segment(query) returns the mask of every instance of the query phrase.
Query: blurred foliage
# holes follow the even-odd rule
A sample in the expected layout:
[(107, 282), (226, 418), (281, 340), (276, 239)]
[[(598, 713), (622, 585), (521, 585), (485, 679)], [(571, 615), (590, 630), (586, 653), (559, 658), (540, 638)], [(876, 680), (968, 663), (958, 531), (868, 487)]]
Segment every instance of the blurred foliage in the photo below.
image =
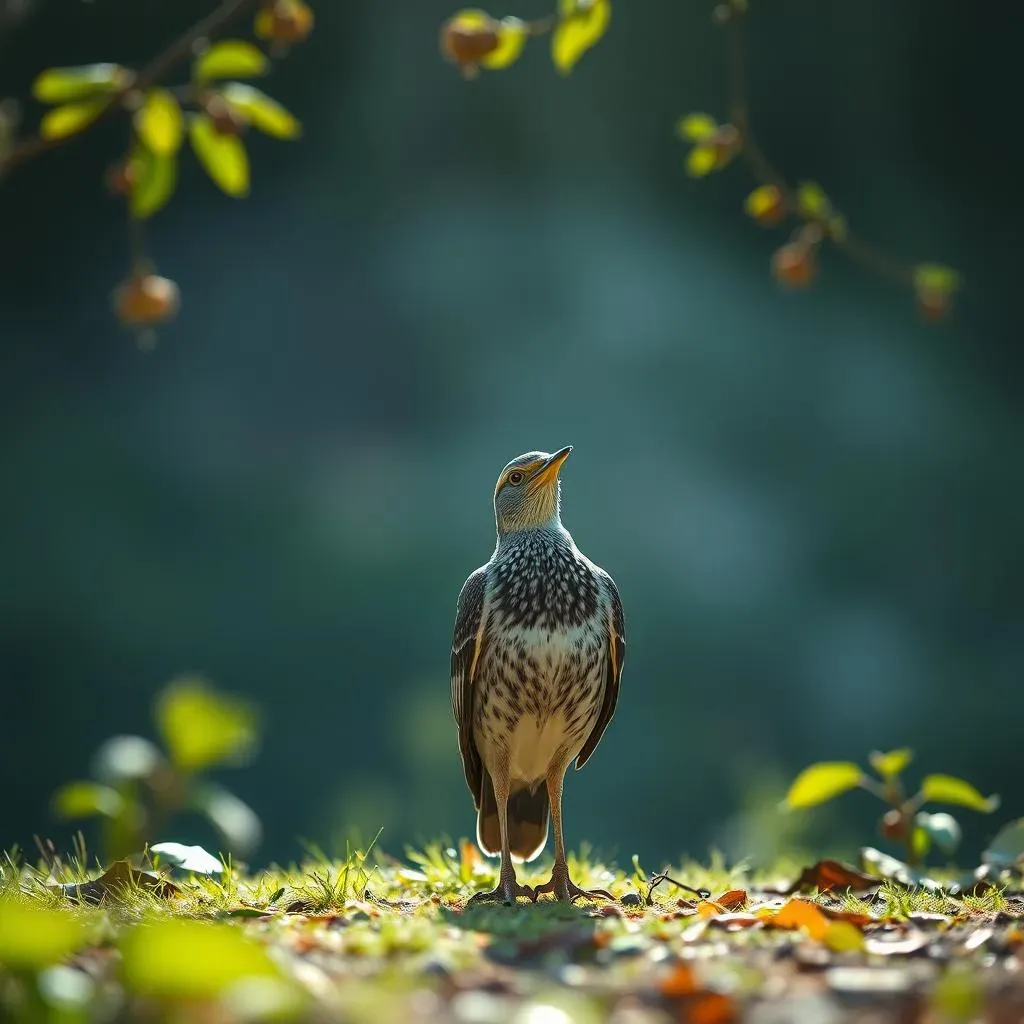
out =
[[(50, 146), (78, 135), (112, 113), (130, 113), (130, 133), (124, 157), (107, 170), (107, 187), (125, 199), (131, 223), (132, 266), (129, 276), (114, 290), (113, 307), (121, 323), (137, 332), (143, 348), (153, 345), (153, 328), (174, 319), (180, 307), (180, 291), (174, 282), (156, 275), (144, 252), (141, 225), (170, 202), (179, 179), (178, 156), (186, 135), (200, 164), (223, 193), (238, 199), (250, 194), (250, 159), (242, 137), (250, 126), (277, 139), (296, 139), (301, 133), (301, 124), (279, 103), (253, 87), (231, 79), (260, 77), (269, 73), (272, 59), (254, 44), (241, 38), (211, 42), (208, 37), (257, 4), (255, 0), (235, 0), (221, 5), (139, 71), (109, 62), (80, 66), (48, 68), (37, 75), (31, 90), (36, 101), (54, 107), (41, 118), (38, 138), (19, 141), (0, 132), (0, 173), (26, 161)], [(253, 22), (253, 34), (271, 46), (272, 56), (279, 58), (313, 31), (313, 12), (303, 0), (260, 0)], [(178, 64), (191, 57), (191, 73), (186, 84), (164, 86), (163, 81)]]
[[(961, 285), (960, 275), (947, 267), (929, 264), (907, 268), (850, 235), (845, 218), (835, 212), (824, 190), (816, 182), (801, 182), (794, 189), (761, 150), (750, 127), (744, 25), (749, 13), (749, 0), (724, 0), (713, 8), (713, 22), (729, 31), (729, 83), (732, 122), (720, 124), (708, 113), (691, 113), (677, 120), (676, 133), (690, 145), (685, 164), (688, 175), (698, 179), (727, 168), (740, 155), (761, 184), (745, 199), (745, 210), (761, 226), (775, 228), (791, 218), (800, 221), (789, 241), (780, 246), (771, 257), (771, 271), (776, 282), (787, 289), (806, 289), (817, 277), (820, 246), (828, 240), (864, 266), (900, 285), (911, 288), (922, 317), (934, 323), (948, 314), (953, 294)], [(568, 74), (583, 54), (597, 43), (607, 31), (611, 16), (611, 0), (559, 0), (555, 16), (528, 23), (516, 18), (497, 19), (478, 9), (461, 10), (442, 25), (441, 48), (446, 57), (459, 66), (465, 78), (476, 78), (480, 67), (499, 69), (516, 62), (527, 38), (552, 33), (552, 61), (561, 74)]]
[(916, 793), (908, 797), (901, 776), (913, 758), (911, 749), (901, 748), (884, 753), (876, 751), (869, 756), (869, 762), (877, 777), (869, 776), (854, 762), (821, 762), (804, 769), (792, 783), (783, 803), (784, 808), (791, 811), (817, 806), (855, 788), (865, 789), (889, 805), (878, 825), (883, 838), (904, 844), (906, 865), (915, 867), (923, 861), (933, 846), (946, 855), (951, 855), (961, 842), (961, 829), (957, 820), (949, 813), (927, 813), (921, 809), (927, 803), (949, 804), (987, 813), (995, 811), (1001, 802), (998, 796), (985, 797), (971, 784), (954, 776), (934, 774), (925, 777)]
[(231, 791), (202, 777), (203, 772), (222, 765), (250, 763), (257, 747), (258, 731), (256, 714), (247, 703), (214, 691), (202, 678), (182, 677), (171, 682), (158, 696), (154, 717), (167, 754), (146, 738), (130, 735), (114, 736), (101, 745), (92, 762), (95, 780), (76, 780), (63, 785), (53, 796), (53, 809), (59, 818), (75, 820), (96, 817), (102, 820), (102, 856), (107, 861), (137, 854), (162, 835), (173, 816), (187, 811), (203, 815), (215, 827), (228, 853), (249, 854), (259, 845), (262, 831), (257, 815)]

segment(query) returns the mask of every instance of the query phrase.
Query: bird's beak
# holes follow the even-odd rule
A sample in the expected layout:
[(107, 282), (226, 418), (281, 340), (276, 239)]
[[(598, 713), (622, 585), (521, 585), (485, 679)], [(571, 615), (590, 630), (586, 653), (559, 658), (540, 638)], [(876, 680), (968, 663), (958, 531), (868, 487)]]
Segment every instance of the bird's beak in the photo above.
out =
[(530, 482), (531, 491), (552, 483), (557, 479), (561, 467), (573, 449), (571, 444), (550, 456), (535, 473)]

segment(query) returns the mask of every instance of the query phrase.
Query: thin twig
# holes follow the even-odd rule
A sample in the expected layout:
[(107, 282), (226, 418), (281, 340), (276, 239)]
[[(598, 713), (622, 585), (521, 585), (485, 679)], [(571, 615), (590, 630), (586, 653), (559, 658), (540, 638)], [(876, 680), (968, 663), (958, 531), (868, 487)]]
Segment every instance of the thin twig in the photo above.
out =
[(701, 899), (709, 899), (711, 894), (709, 890), (703, 889), (697, 889), (680, 882), (673, 878), (666, 872), (661, 872), (652, 876), (649, 883), (649, 887), (646, 899), (646, 906), (652, 905), (652, 898), (654, 890), (664, 882), (693, 893)]
[(828, 218), (810, 217), (800, 209), (797, 193), (766, 156), (758, 144), (750, 126), (749, 104), (746, 68), (746, 4), (733, 0), (728, 9), (728, 16), (724, 19), (729, 39), (728, 71), (731, 119), (740, 136), (742, 157), (755, 178), (761, 183), (777, 187), (787, 211), (817, 225), (834, 245), (852, 259), (886, 279), (905, 287), (914, 285), (914, 269), (890, 258), (862, 239), (846, 230), (839, 232), (833, 230)]
[(219, 32), (249, 9), (255, 7), (261, 0), (223, 0), (219, 7), (198, 22), (155, 57), (120, 89), (112, 94), (100, 113), (86, 126), (72, 135), (54, 139), (46, 139), (40, 136), (32, 137), (13, 146), (0, 161), (0, 171), (6, 172), (72, 139), (78, 138), (124, 107), (124, 102), (129, 94), (141, 92), (156, 84), (180, 62), (194, 54), (198, 42)]

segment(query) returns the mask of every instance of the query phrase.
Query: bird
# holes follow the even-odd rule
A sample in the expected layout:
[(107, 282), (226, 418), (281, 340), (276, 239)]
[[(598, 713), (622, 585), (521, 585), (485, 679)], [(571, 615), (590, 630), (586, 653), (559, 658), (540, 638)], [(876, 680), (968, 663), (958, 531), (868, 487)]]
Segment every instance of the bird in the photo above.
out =
[[(574, 758), (577, 771), (589, 761), (616, 710), (625, 655), (625, 628), (621, 599), (612, 577), (581, 552), (562, 522), (560, 470), (573, 449), (570, 444), (553, 453), (530, 451), (511, 460), (499, 473), (493, 496), (497, 539), (491, 558), (467, 577), (458, 597), (451, 654), (451, 695), (465, 777), (477, 812), (477, 843), (486, 856), (501, 856), (498, 887), (475, 894), (470, 902), (516, 903), (519, 896), (535, 900), (545, 892), (560, 900), (612, 898), (606, 890), (583, 891), (569, 877), (564, 838), (562, 803), (564, 777)], [(554, 834), (554, 863), (550, 880), (535, 889), (518, 883), (514, 864), (535, 860), (547, 844), (550, 819)]]

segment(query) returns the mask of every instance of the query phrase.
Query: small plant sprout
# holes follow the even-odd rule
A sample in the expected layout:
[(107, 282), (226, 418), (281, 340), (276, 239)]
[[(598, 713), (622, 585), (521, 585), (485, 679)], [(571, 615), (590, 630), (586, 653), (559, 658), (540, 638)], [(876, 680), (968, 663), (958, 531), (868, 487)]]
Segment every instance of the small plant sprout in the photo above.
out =
[[(229, 790), (202, 779), (203, 773), (214, 767), (248, 762), (257, 747), (257, 715), (244, 701), (214, 691), (202, 678), (183, 677), (173, 680), (157, 697), (155, 719), (165, 750), (140, 735), (114, 736), (101, 745), (93, 760), (93, 779), (68, 782), (53, 795), (53, 811), (61, 819), (101, 818), (103, 822), (102, 855), (108, 862), (138, 853), (159, 838), (170, 817), (189, 811), (205, 817), (216, 829), (228, 853), (247, 854), (261, 841), (261, 825), (255, 813)], [(197, 848), (164, 843), (164, 850), (152, 848), (175, 864), (174, 852), (187, 851), (195, 858)]]
[(986, 797), (967, 781), (948, 775), (932, 774), (925, 776), (918, 790), (908, 798), (901, 776), (913, 758), (912, 750), (903, 748), (884, 753), (876, 751), (870, 754), (869, 763), (876, 776), (869, 775), (854, 762), (824, 762), (811, 765), (799, 774), (790, 787), (782, 806), (787, 811), (806, 809), (821, 804), (855, 788), (866, 789), (889, 806), (878, 824), (883, 838), (904, 846), (906, 864), (913, 866), (921, 864), (933, 846), (947, 856), (954, 852), (961, 840), (961, 829), (957, 819), (947, 812), (929, 813), (922, 809), (926, 803), (953, 805), (987, 813), (995, 812), (1000, 802), (997, 795)]

